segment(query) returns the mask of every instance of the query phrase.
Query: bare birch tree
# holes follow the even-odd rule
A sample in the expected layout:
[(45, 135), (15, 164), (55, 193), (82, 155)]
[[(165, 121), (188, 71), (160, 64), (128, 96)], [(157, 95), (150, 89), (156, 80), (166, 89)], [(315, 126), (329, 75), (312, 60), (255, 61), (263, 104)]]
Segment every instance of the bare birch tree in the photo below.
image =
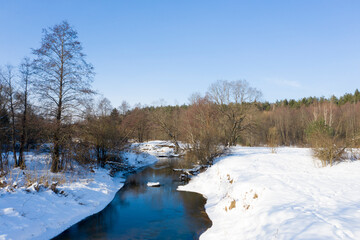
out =
[(181, 134), (180, 127), (180, 119), (181, 111), (180, 107), (176, 106), (177, 107), (162, 107), (155, 109), (155, 110), (152, 114), (152, 119), (156, 124), (169, 138), (175, 146), (175, 153), (178, 153), (180, 149), (179, 142), (179, 137)]

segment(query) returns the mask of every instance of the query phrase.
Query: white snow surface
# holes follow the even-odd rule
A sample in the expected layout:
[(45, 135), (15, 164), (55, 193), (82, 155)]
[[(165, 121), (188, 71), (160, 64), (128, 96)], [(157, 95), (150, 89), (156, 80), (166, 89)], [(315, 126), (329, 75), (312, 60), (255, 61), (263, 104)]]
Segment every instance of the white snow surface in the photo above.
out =
[[(174, 156), (178, 156), (178, 154), (175, 154), (175, 145), (169, 141), (155, 140), (156, 141), (151, 141), (140, 143), (133, 143), (132, 145), (132, 149), (137, 150), (141, 152), (145, 152), (152, 155), (157, 156), (169, 156), (167, 157)], [(183, 144), (179, 142), (180, 148), (181, 146), (182, 148)]]
[[(86, 217), (102, 210), (111, 202), (117, 192), (123, 185), (124, 180), (121, 176), (115, 177), (110, 177), (107, 169), (94, 169), (95, 173), (86, 172), (68, 173), (65, 174), (67, 181), (57, 188), (65, 194), (56, 194), (51, 190), (45, 188), (36, 193), (33, 185), (26, 190), (24, 185), (25, 181), (25, 174), (18, 168), (12, 170), (12, 174), (8, 174), (3, 180), (7, 182), (17, 182), (18, 187), (12, 191), (8, 191), (9, 188), (0, 188), (0, 240), (9, 239), (50, 239)], [(45, 154), (36, 155), (31, 153), (26, 155), (26, 165), (33, 173), (44, 176), (50, 175), (52, 179), (59, 179), (62, 175), (49, 173), (49, 156)], [(156, 157), (146, 153), (125, 152), (123, 155), (124, 159), (131, 165), (138, 168), (157, 162)]]
[(198, 192), (202, 194), (207, 198), (206, 211), (213, 223), (211, 227), (199, 239), (318, 239), (360, 239), (360, 161), (346, 161), (331, 167), (320, 168), (318, 161), (312, 158), (310, 149), (280, 147), (274, 155), (268, 148), (233, 147), (228, 155), (217, 159), (214, 165), (202, 173), (192, 179), (188, 185), (179, 187), (178, 190)]
[(151, 187), (155, 187), (160, 186), (160, 182), (149, 182), (148, 181), (147, 186)]
[(0, 239), (50, 239), (84, 218), (101, 210), (111, 201), (118, 190), (123, 185), (120, 178), (111, 178), (105, 169), (96, 169), (94, 173), (90, 174), (86, 177), (71, 183), (66, 183), (58, 188), (64, 191), (66, 195), (56, 194), (49, 189), (37, 192), (36, 191), (26, 192), (24, 188), (15, 189), (15, 192), (7, 192), (0, 189)]

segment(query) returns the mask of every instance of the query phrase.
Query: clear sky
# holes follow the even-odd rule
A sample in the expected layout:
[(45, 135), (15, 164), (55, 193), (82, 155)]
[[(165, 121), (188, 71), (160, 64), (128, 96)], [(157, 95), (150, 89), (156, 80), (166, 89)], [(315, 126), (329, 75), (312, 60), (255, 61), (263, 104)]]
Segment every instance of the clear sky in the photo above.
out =
[(360, 0), (290, 0), (264, 1), (250, 0), (246, 1), (208, 0), (170, 0), (166, 1), (150, 0), (119, 1), (69, 0), (56, 1), (0, 0), (0, 65), (9, 64), (17, 65), (24, 56), (31, 56), (31, 48), (39, 48), (43, 29), (66, 20), (77, 30), (89, 62), (94, 64), (96, 75), (93, 87), (118, 106), (124, 99), (131, 104), (139, 103), (151, 105), (163, 99), (169, 104), (186, 103), (191, 93), (196, 92), (204, 93), (212, 82), (220, 79), (227, 80), (245, 79), (263, 92), (263, 100), (273, 101), (277, 99), (292, 98), (296, 99), (307, 96), (339, 96), (360, 87)]

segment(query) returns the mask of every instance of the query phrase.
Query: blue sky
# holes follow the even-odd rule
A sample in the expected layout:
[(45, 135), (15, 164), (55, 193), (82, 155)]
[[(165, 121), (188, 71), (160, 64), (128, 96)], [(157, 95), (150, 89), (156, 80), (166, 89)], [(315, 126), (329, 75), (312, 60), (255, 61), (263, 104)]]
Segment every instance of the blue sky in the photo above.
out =
[(117, 107), (124, 99), (131, 104), (139, 103), (151, 105), (163, 99), (169, 104), (186, 103), (191, 93), (198, 92), (204, 93), (210, 84), (219, 79), (230, 80), (245, 79), (263, 92), (263, 100), (273, 101), (277, 99), (292, 98), (296, 99), (306, 96), (323, 96), (328, 97), (333, 94), (339, 96), (347, 92), (352, 92), (360, 86), (360, 1), (321, 0), (235, 1), (190, 0), (168, 1), (147, 0), (141, 1), (98, 1), (92, 0), (32, 1), (0, 0), (0, 66), (9, 63), (17, 65), (24, 56), (31, 56), (31, 48), (39, 48), (43, 29), (66, 20), (77, 30), (88, 60), (95, 66), (96, 77), (93, 86)]

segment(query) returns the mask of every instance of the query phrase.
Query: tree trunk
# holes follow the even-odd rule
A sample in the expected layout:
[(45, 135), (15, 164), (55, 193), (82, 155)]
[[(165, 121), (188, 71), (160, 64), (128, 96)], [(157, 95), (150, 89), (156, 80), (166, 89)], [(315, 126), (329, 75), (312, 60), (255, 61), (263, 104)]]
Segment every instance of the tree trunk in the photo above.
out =
[(55, 124), (55, 128), (53, 142), (54, 146), (53, 157), (52, 161), (51, 172), (57, 172), (61, 170), (60, 167), (60, 150), (61, 142), (60, 144), (61, 132), (61, 126), (62, 106), (62, 84), (60, 84), (60, 92), (59, 101), (56, 118)]
[(27, 82), (26, 80), (24, 99), (24, 109), (22, 121), (22, 131), (20, 141), (19, 160), (19, 165), (21, 169), (25, 169), (26, 168), (25, 163), (24, 152), (24, 148), (26, 141), (27, 122)]
[(10, 101), (11, 115), (12, 123), (11, 127), (12, 127), (11, 135), (12, 139), (12, 147), (14, 162), (15, 166), (18, 167), (19, 165), (18, 160), (17, 162), (16, 145), (16, 137), (15, 120), (15, 112), (13, 103), (12, 94), (11, 92)]
[(25, 113), (26, 115), (26, 111), (25, 109), (24, 114), (22, 121), (22, 132), (20, 140), (19, 158), (19, 165), (21, 169), (25, 169), (26, 166), (25, 165), (24, 148), (26, 139), (26, 118)]
[(2, 156), (3, 153), (2, 144), (0, 141), (0, 171), (2, 172), (4, 168), (3, 167), (3, 154)]
[(61, 142), (60, 144), (61, 132), (62, 108), (63, 93), (64, 75), (64, 43), (62, 40), (61, 45), (61, 63), (59, 81), (59, 91), (58, 100), (57, 111), (56, 115), (55, 128), (53, 142), (54, 146), (53, 157), (52, 161), (51, 172), (56, 172), (60, 171), (60, 150)]
[(60, 122), (57, 117), (56, 125), (56, 129), (54, 133), (54, 136), (53, 141), (54, 147), (52, 159), (51, 172), (58, 172), (60, 169), (60, 131)]

